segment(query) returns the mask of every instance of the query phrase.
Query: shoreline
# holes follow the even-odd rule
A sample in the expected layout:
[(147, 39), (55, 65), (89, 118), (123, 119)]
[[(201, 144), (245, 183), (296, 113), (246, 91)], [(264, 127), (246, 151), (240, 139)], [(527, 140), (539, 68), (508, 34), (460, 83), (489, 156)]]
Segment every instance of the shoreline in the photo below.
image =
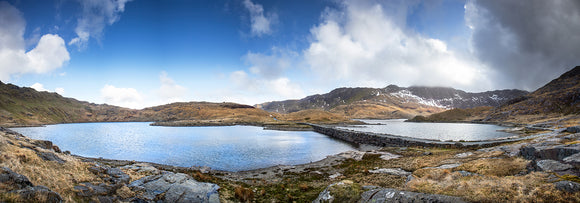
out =
[[(135, 186), (150, 180), (165, 180), (164, 178), (183, 177), (200, 184), (212, 184), (216, 189), (206, 194), (217, 194), (222, 202), (254, 201), (259, 202), (282, 201), (310, 202), (328, 191), (334, 196), (342, 194), (340, 190), (335, 195), (330, 188), (342, 184), (354, 191), (359, 191), (352, 194), (355, 199), (364, 199), (365, 194), (376, 193), (376, 189), (400, 191), (406, 193), (414, 191), (417, 199), (444, 193), (428, 189), (439, 185), (441, 180), (437, 179), (443, 172), (445, 184), (477, 184), (483, 181), (492, 185), (477, 185), (476, 191), (487, 191), (494, 188), (498, 191), (488, 195), (480, 195), (467, 192), (452, 195), (463, 200), (477, 202), (497, 201), (496, 195), (514, 191), (512, 187), (501, 187), (508, 180), (527, 187), (551, 187), (550, 192), (566, 198), (573, 198), (574, 193), (567, 193), (552, 186), (562, 182), (555, 182), (548, 177), (548, 172), (530, 172), (526, 166), (537, 163), (524, 160), (525, 156), (518, 155), (528, 149), (527, 145), (543, 146), (544, 142), (551, 143), (557, 138), (563, 140), (555, 144), (561, 147), (570, 147), (567, 142), (576, 142), (578, 135), (562, 133), (563, 129), (532, 135), (540, 142), (528, 141), (501, 146), (476, 149), (467, 148), (413, 147), (382, 147), (371, 150), (361, 147), (354, 151), (348, 151), (330, 155), (318, 161), (294, 165), (280, 165), (244, 171), (226, 171), (197, 166), (184, 167), (130, 160), (123, 160), (85, 157), (61, 151), (49, 141), (36, 140), (6, 128), (1, 128), (0, 133), (5, 141), (6, 153), (26, 154), (23, 156), (10, 155), (8, 166), (13, 163), (13, 170), (30, 178), (38, 184), (54, 190), (70, 201), (81, 199), (87, 201), (108, 198), (112, 200), (129, 201), (145, 198), (152, 202), (159, 198), (163, 199), (167, 196), (158, 195), (154, 189), (143, 192), (142, 188)], [(531, 200), (541, 197), (535, 194), (528, 194), (511, 200)], [(239, 191), (252, 191), (250, 198), (241, 196)], [(82, 174), (97, 178), (78, 181)], [(477, 167), (480, 163), (492, 168), (481, 171)], [(123, 178), (124, 182), (115, 187), (115, 181)], [(62, 178), (55, 182), (51, 178), (55, 174)], [(37, 171), (29, 171), (39, 166), (46, 166)], [(168, 183), (168, 187), (176, 186), (182, 183)], [(59, 163), (59, 160), (74, 163), (70, 164)], [(106, 189), (106, 193), (96, 193), (101, 189)], [(425, 183), (429, 183), (425, 188), (419, 187)], [(565, 172), (577, 173), (573, 170)], [(38, 161), (30, 162), (31, 158)]]

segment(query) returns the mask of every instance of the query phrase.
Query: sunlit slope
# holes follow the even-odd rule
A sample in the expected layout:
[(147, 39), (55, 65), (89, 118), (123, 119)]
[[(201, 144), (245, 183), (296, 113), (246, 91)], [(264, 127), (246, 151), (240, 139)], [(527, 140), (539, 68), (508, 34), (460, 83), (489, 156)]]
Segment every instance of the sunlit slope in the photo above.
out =
[(79, 101), (75, 99), (63, 97), (57, 93), (41, 92), (35, 90), (31, 88), (21, 87), (0, 82), (0, 124), (5, 126), (26, 125), (51, 124), (58, 123), (85, 122), (121, 121), (140, 120), (136, 117), (137, 111), (130, 109), (107, 105), (100, 105)]

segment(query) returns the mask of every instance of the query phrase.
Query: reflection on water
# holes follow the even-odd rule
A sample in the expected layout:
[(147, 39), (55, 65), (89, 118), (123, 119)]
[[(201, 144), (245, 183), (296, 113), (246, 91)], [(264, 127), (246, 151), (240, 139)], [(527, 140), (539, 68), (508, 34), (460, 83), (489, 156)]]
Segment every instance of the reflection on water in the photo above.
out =
[(485, 140), (513, 136), (513, 134), (496, 131), (505, 128), (500, 126), (484, 124), (456, 123), (426, 123), (404, 122), (404, 119), (394, 119), (390, 120), (360, 120), (370, 124), (380, 124), (378, 125), (368, 125), (352, 127), (341, 127), (343, 128), (357, 131), (381, 133), (404, 136), (427, 139), (440, 140), (452, 140), (457, 141), (462, 140), (466, 141)]
[(314, 132), (296, 132), (265, 130), (259, 127), (247, 126), (205, 127), (166, 127), (150, 126), (146, 123), (83, 123), (81, 124), (69, 124), (51, 125), (44, 127), (16, 128), (12, 130), (34, 139), (51, 140), (63, 150), (68, 150), (75, 154), (88, 157), (100, 157), (110, 159), (114, 159), (144, 161), (185, 167), (194, 166), (208, 166), (214, 169), (232, 171), (249, 170), (282, 164), (287, 165), (301, 164), (322, 159), (329, 155), (355, 149), (350, 145)]

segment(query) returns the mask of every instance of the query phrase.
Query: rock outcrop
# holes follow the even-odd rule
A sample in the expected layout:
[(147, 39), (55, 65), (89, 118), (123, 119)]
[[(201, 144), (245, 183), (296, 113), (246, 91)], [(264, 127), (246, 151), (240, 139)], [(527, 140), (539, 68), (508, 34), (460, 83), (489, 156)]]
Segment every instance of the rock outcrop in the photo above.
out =
[(219, 196), (218, 192), (219, 186), (215, 184), (198, 182), (194, 180), (191, 176), (182, 173), (164, 172), (162, 174), (158, 175), (147, 176), (138, 180), (132, 182), (129, 186), (131, 189), (139, 193), (137, 196), (138, 199), (151, 202), (155, 201), (172, 202), (219, 202)]
[(399, 202), (403, 203), (420, 202), (434, 202), (443, 203), (447, 202), (452, 203), (460, 203), (465, 202), (461, 198), (457, 197), (442, 195), (428, 194), (422, 193), (418, 193), (387, 188), (378, 188), (367, 191), (362, 194), (361, 199), (357, 202), (362, 203), (382, 203)]
[(57, 193), (51, 190), (44, 186), (34, 186), (26, 176), (13, 172), (12, 170), (6, 167), (0, 167), (0, 187), (5, 188), (10, 192), (7, 193), (12, 194), (12, 201), (17, 202), (62, 202), (62, 197)]

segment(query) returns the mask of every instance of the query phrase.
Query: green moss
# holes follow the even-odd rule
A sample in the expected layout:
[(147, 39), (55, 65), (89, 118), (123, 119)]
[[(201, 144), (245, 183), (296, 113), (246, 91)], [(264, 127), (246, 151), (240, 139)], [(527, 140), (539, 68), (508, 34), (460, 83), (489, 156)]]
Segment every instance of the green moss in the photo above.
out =
[(580, 179), (579, 177), (575, 175), (565, 174), (566, 175), (559, 176), (559, 178), (564, 180), (580, 183)]

